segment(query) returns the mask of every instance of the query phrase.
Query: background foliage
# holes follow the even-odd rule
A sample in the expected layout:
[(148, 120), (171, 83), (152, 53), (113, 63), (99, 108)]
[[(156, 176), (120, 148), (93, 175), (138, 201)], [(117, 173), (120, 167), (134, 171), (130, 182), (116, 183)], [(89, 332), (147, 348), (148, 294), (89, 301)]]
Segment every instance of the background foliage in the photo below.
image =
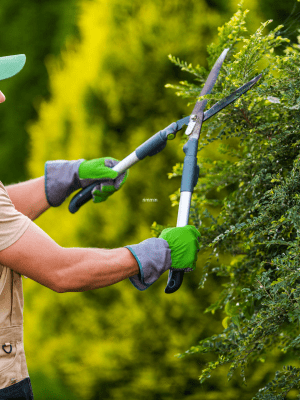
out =
[[(202, 177), (194, 194), (192, 222), (202, 233), (202, 250), (212, 249), (204, 267), (200, 286), (204, 286), (209, 273), (225, 278), (224, 288), (216, 302), (204, 310), (215, 315), (216, 310), (222, 310), (226, 317), (222, 320), (223, 332), (201, 340), (198, 344), (179, 356), (212, 353), (218, 356), (201, 371), (200, 382), (205, 382), (216, 368), (229, 363), (228, 379), (232, 378), (237, 371), (245, 383), (255, 363), (264, 363), (274, 355), (286, 354), (287, 365), (276, 371), (275, 377), (255, 394), (254, 399), (271, 399), (300, 398), (299, 390), (300, 372), (298, 357), (299, 337), (299, 203), (299, 90), (300, 86), (299, 63), (300, 35), (294, 44), (279, 35), (282, 25), (267, 34), (263, 32), (271, 21), (262, 24), (256, 32), (249, 37), (245, 25), (246, 12), (240, 7), (237, 13), (219, 31), (219, 42), (208, 47), (211, 63), (226, 46), (229, 50), (227, 62), (220, 75), (218, 91), (224, 96), (250, 79), (261, 70), (262, 78), (252, 90), (205, 125), (200, 142), (200, 150), (210, 147), (211, 143), (219, 144), (219, 153), (228, 155), (231, 159), (205, 157), (205, 151), (199, 154)], [(196, 87), (185, 81), (175, 88), (178, 94), (184, 97), (192, 95)], [(205, 70), (196, 70), (190, 65), (187, 69), (200, 81), (205, 81)], [(173, 169), (173, 176), (181, 175), (181, 165), (177, 164)], [(230, 262), (222, 262), (220, 254), (232, 255)], [(174, 63), (186, 69), (182, 61), (172, 58)], [(280, 46), (283, 54), (277, 56), (274, 49)], [(177, 204), (177, 192), (173, 198), (173, 203)], [(220, 214), (214, 215), (220, 206)], [(217, 191), (224, 196), (216, 196)]]
[[(0, 108), (2, 148), (0, 165), (1, 179), (5, 184), (42, 175), (45, 161), (58, 158), (71, 159), (110, 156), (121, 159), (154, 133), (191, 111), (191, 107), (163, 86), (168, 82), (173, 84), (190, 76), (168, 60), (167, 54), (207, 67), (207, 45), (216, 41), (219, 27), (236, 11), (236, 1), (146, 1), (142, 3), (127, 0), (67, 2), (13, 2), (3, 2), (0, 14), (1, 28), (6, 34), (0, 36), (1, 55), (25, 53), (27, 58), (26, 68), (13, 79), (1, 82), (1, 89), (8, 99)], [(167, 296), (163, 292), (167, 276), (145, 292), (140, 294), (127, 280), (107, 289), (82, 293), (56, 294), (30, 280), (25, 280), (25, 344), (28, 364), (36, 397), (40, 399), (96, 399), (100, 398), (165, 399), (186, 397), (190, 399), (250, 398), (273, 377), (277, 365), (285, 362), (287, 356), (274, 352), (264, 364), (252, 362), (247, 388), (236, 373), (228, 384), (226, 366), (216, 370), (211, 379), (199, 385), (198, 377), (207, 362), (216, 358), (208, 353), (180, 359), (173, 358), (175, 353), (182, 353), (203, 338), (223, 333), (224, 311), (216, 309), (214, 316), (202, 312), (218, 299), (221, 284), (227, 281), (225, 277), (209, 275), (204, 290), (197, 290), (208, 251), (199, 259), (197, 272), (186, 276), (184, 285), (175, 295)], [(170, 167), (184, 156), (178, 137), (165, 150), (154, 158), (146, 159), (131, 170), (128, 183), (104, 205), (87, 204), (77, 215), (69, 215), (66, 204), (56, 209), (51, 209), (36, 221), (59, 244), (66, 247), (81, 246), (113, 248), (139, 242), (151, 236), (150, 229), (154, 219), (153, 234), (163, 226), (175, 226), (178, 207), (171, 207), (169, 196), (176, 202), (176, 191), (180, 185), (180, 176), (167, 180), (168, 174), (179, 174)], [(261, 3), (250, 1), (244, 3), (251, 11), (248, 19), (249, 31), (254, 32), (269, 13), (276, 14), (276, 3), (262, 15)], [(274, 25), (290, 14), (295, 2), (287, 1), (280, 8), (280, 15), (274, 15)], [(210, 191), (212, 204), (233, 190), (227, 187), (219, 192)], [(217, 153), (218, 144), (212, 143), (206, 151), (214, 160), (222, 158)], [(219, 92), (239, 84), (237, 80), (226, 87), (219, 86)], [(223, 254), (222, 263), (230, 263), (232, 256)], [(158, 199), (149, 203), (143, 199)]]

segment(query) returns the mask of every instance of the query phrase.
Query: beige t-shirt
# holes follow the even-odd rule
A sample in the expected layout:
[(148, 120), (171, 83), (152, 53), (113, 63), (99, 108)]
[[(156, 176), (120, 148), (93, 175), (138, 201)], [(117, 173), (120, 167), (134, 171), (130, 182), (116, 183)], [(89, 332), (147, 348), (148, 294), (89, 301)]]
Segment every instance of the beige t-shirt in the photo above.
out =
[(28, 227), (31, 221), (28, 217), (17, 211), (12, 203), (6, 190), (2, 182), (0, 180), (0, 251), (5, 249), (17, 241), (21, 237)]
[[(23, 300), (22, 279), (20, 274), (0, 264), (0, 389), (7, 387), (20, 381), (28, 376), (28, 372), (26, 362), (23, 343)], [(30, 219), (15, 209), (4, 186), (0, 180), (0, 251), (6, 249), (17, 241), (25, 232), (31, 223)]]

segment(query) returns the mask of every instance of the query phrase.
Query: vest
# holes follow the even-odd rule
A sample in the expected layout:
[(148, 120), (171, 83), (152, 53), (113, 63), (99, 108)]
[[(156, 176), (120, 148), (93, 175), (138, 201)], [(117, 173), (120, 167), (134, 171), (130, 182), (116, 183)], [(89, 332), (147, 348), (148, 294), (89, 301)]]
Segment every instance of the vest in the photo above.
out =
[(0, 280), (0, 317), (1, 321), (0, 330), (0, 389), (7, 387), (20, 381), (29, 376), (26, 361), (23, 342), (23, 310), (24, 302), (23, 298), (22, 279), (21, 275), (4, 266)]

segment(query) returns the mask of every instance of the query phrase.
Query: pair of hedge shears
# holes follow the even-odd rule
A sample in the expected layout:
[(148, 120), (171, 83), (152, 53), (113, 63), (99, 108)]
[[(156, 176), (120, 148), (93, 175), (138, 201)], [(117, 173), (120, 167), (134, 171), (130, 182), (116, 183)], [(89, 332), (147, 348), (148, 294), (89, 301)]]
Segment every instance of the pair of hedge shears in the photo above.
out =
[[(187, 124), (186, 134), (189, 138), (187, 142), (183, 147), (185, 155), (181, 183), (179, 208), (176, 227), (182, 227), (188, 224), (189, 215), (192, 195), (199, 178), (199, 167), (197, 163), (198, 142), (200, 135), (202, 123), (236, 100), (247, 91), (261, 78), (261, 74), (256, 77), (211, 107), (208, 111), (204, 112), (208, 100), (197, 101), (195, 106), (191, 115), (172, 123), (169, 126), (155, 134), (141, 145), (133, 152), (121, 161), (112, 169), (120, 174), (147, 156), (151, 156), (155, 155), (164, 149), (168, 140), (174, 139), (177, 133)], [(210, 73), (200, 94), (202, 96), (210, 94), (214, 86), (227, 53), (229, 49), (225, 49), (214, 65)], [(81, 206), (92, 198), (92, 190), (99, 183), (95, 182), (82, 190), (74, 196), (69, 205), (69, 209), (71, 213), (77, 212)], [(165, 293), (172, 293), (178, 290), (183, 280), (184, 271), (169, 271), (169, 275)]]

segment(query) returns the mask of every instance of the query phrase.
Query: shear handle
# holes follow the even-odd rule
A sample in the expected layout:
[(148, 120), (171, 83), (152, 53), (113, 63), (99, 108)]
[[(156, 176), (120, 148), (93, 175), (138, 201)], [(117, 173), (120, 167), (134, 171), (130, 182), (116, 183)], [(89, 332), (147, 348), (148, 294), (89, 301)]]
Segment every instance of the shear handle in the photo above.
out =
[[(198, 140), (194, 138), (190, 138), (183, 148), (186, 155), (184, 159), (183, 173), (182, 174), (180, 199), (177, 222), (177, 227), (182, 227), (188, 225), (189, 216), (191, 201), (192, 194), (195, 187), (198, 181), (199, 175), (199, 167), (197, 164), (197, 156)], [(173, 293), (179, 289), (183, 280), (184, 271), (178, 270), (170, 270), (167, 285), (164, 292), (168, 294)]]
[[(153, 156), (155, 155), (164, 149), (167, 143), (167, 140), (171, 140), (175, 138), (177, 132), (182, 129), (182, 126), (178, 126), (176, 121), (171, 124), (163, 130), (158, 132), (151, 137), (141, 145), (133, 152), (128, 156), (117, 164), (113, 169), (121, 174), (123, 172), (139, 161), (143, 159), (147, 156)], [(92, 199), (92, 189), (100, 182), (95, 182), (86, 188), (82, 190), (73, 197), (69, 205), (69, 211), (72, 213), (76, 213), (80, 208), (83, 205), (87, 202)]]

